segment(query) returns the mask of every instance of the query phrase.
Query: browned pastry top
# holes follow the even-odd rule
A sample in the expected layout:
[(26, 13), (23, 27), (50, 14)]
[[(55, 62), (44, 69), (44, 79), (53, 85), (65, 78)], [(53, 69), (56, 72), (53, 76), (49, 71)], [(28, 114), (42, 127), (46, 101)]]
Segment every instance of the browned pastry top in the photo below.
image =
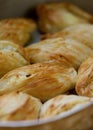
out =
[(82, 63), (79, 69), (78, 73), (78, 77), (76, 87), (77, 94), (90, 97), (93, 97), (93, 56), (91, 57), (90, 57)]
[(35, 64), (19, 68), (12, 71), (11, 71), (5, 75), (0, 80), (0, 95), (14, 91), (22, 91), (30, 94), (42, 100), (43, 101), (47, 100), (61, 93), (63, 93), (73, 88), (75, 85), (77, 78), (77, 73), (74, 68), (67, 68), (58, 64), (52, 63), (39, 63)]
[(25, 55), (24, 48), (18, 45), (13, 43), (14, 42), (0, 40), (0, 78), (5, 74), (10, 71), (16, 68), (24, 66), (29, 64), (29, 62), (25, 59)]
[(34, 63), (50, 61), (58, 61), (59, 63), (59, 64), (67, 66), (73, 67), (77, 69), (80, 65), (82, 62), (83, 61), (90, 56), (92, 56), (93, 55), (93, 51), (90, 48), (74, 39), (70, 38), (53, 38), (51, 39), (44, 40), (40, 42), (39, 42), (36, 44), (31, 45), (26, 48), (26, 54), (27, 58), (31, 61), (30, 62)]
[(62, 31), (57, 32), (52, 34), (47, 34), (42, 36), (42, 39), (59, 38), (71, 38), (77, 40), (77, 42), (79, 42), (86, 45), (90, 48), (93, 49), (93, 25), (91, 24), (77, 24), (79, 25), (74, 25), (66, 28)]
[(0, 121), (10, 121), (25, 120), (29, 120), (38, 119), (40, 109), (42, 104), (41, 104), (40, 100), (29, 95), (24, 93), (13, 92), (13, 93), (6, 94), (2, 96), (0, 96)]
[(31, 37), (31, 33), (35, 30), (36, 26), (35, 22), (31, 19), (21, 18), (16, 18), (14, 19), (8, 19), (0, 20), (0, 40), (6, 40), (11, 41), (18, 44), (23, 45), (24, 45), (28, 42)]

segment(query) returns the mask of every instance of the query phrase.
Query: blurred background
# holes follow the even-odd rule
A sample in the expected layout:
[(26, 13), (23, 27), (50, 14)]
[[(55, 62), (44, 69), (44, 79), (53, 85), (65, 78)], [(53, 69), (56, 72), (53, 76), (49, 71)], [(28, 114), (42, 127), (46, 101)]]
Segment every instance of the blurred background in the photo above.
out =
[(29, 11), (30, 13), (31, 8), (40, 3), (47, 2), (54, 2), (52, 1), (58, 2), (62, 1), (65, 2), (63, 1), (71, 2), (79, 6), (80, 7), (81, 7), (87, 11), (93, 13), (93, 0), (0, 0), (0, 18), (4, 18), (15, 17), (25, 16), (25, 15), (29, 16)]

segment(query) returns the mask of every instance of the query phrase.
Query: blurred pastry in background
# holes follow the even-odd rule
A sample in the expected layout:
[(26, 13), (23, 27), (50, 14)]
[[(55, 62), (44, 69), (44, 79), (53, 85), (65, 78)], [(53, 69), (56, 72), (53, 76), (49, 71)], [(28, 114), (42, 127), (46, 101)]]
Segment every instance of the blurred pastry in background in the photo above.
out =
[(72, 3), (68, 3), (64, 2), (66, 3), (50, 3), (42, 4), (38, 5), (36, 11), (37, 9), (38, 22), (39, 30), (43, 33), (51, 33), (59, 31), (69, 26), (78, 24), (83, 23), (93, 23), (93, 16), (90, 14), (84, 11), (75, 5), (71, 4)]
[(23, 46), (28, 43), (31, 38), (32, 37), (31, 34), (36, 28), (36, 24), (35, 23), (32, 19), (20, 18), (16, 18), (12, 19), (12, 18), (10, 19), (4, 19), (0, 20), (0, 40), (6, 40), (11, 41), (17, 44), (19, 44)]

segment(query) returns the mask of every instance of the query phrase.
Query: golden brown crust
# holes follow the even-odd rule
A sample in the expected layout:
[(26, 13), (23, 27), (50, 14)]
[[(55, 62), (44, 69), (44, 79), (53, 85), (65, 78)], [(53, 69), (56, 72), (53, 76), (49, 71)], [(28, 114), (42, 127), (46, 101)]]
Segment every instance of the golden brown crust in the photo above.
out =
[(60, 95), (58, 96), (53, 98), (44, 103), (42, 107), (41, 106), (40, 118), (46, 118), (53, 117), (59, 114), (62, 114), (63, 115), (67, 113), (67, 112), (71, 113), (69, 112), (73, 111), (87, 103), (93, 101), (93, 99), (92, 99), (85, 97), (73, 95)]
[(13, 92), (13, 93), (6, 94), (2, 96), (0, 96), (0, 121), (10, 121), (25, 120), (29, 120), (38, 119), (40, 109), (42, 104), (41, 103), (38, 99), (24, 93)]
[(9, 41), (0, 41), (0, 78), (5, 74), (10, 71), (16, 68), (24, 66), (28, 64), (30, 63), (24, 58), (25, 53), (23, 48), (18, 45), (13, 43)]
[(50, 99), (50, 98), (55, 96), (61, 93), (63, 93), (73, 88), (76, 82), (77, 76), (77, 72), (73, 69), (75, 68), (69, 68), (63, 67), (58, 64), (52, 63), (39, 63), (35, 64), (19, 68), (8, 73), (2, 78), (0, 80), (0, 95), (5, 94), (3, 93), (8, 93), (12, 91), (22, 91), (30, 94), (42, 100), (43, 101)]
[(4, 40), (0, 40), (0, 50), (5, 51), (14, 51), (19, 53), (23, 56), (25, 57), (25, 51), (23, 47), (19, 45), (9, 41)]
[(66, 3), (66, 2), (64, 3), (54, 3), (42, 4), (37, 7), (37, 12), (39, 24), (39, 28), (41, 32), (46, 33), (51, 33), (56, 32), (63, 29), (63, 28), (73, 25), (81, 23), (89, 23), (93, 22), (93, 18), (91, 14), (89, 14), (86, 12), (82, 10), (78, 7), (70, 3)]
[(35, 63), (40, 62), (53, 61), (57, 61), (62, 65), (73, 67), (77, 69), (79, 67), (83, 60), (84, 60), (90, 56), (93, 55), (93, 51), (91, 49), (77, 41), (70, 38), (65, 39), (61, 38), (52, 38), (54, 39), (50, 39), (44, 40), (36, 44), (31, 45), (25, 49), (26, 51), (26, 57), (31, 61), (29, 62)]
[(91, 97), (93, 97), (93, 56), (87, 59), (87, 60), (82, 63), (79, 69), (78, 76), (78, 78), (76, 86), (76, 92), (80, 95)]
[(18, 44), (23, 45), (25, 45), (29, 40), (31, 36), (30, 36), (33, 31), (35, 30), (36, 26), (34, 21), (30, 19), (20, 18), (17, 18), (13, 19), (8, 19), (0, 20), (0, 40), (6, 40), (11, 41)]
[(58, 33), (51, 34), (47, 34), (42, 36), (42, 40), (46, 39), (55, 38), (59, 38), (57, 37), (61, 38), (59, 37), (64, 38), (72, 38), (78, 41), (78, 42), (82, 42), (80, 43), (84, 44), (93, 49), (93, 25), (91, 24), (77, 24), (79, 25), (74, 25), (67, 28), (62, 31), (56, 32)]

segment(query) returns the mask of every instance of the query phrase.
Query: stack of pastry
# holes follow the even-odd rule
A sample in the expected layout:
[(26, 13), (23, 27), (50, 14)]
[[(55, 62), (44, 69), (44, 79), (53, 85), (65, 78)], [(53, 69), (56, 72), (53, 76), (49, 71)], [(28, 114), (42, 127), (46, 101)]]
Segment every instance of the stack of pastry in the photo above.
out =
[[(36, 119), (47, 118), (52, 117), (59, 114), (64, 114), (68, 112), (76, 110), (77, 108), (93, 102), (92, 71), (93, 71), (92, 67), (93, 59), (93, 43), (92, 45), (93, 40), (92, 36), (93, 34), (92, 15), (85, 12), (80, 9), (76, 6), (71, 4), (65, 3), (53, 3), (49, 4), (42, 4), (37, 7), (38, 22), (37, 26), (39, 27), (40, 32), (44, 33), (43, 37), (38, 43), (30, 45), (26, 47), (23, 47), (29, 40), (31, 36), (30, 35), (36, 28), (35, 22), (31, 19), (22, 18), (1, 20), (0, 23), (0, 78), (1, 76), (0, 83), (0, 121), (21, 120), (31, 120)], [(76, 92), (71, 93), (72, 88)], [(42, 14), (40, 13), (42, 10)]]

